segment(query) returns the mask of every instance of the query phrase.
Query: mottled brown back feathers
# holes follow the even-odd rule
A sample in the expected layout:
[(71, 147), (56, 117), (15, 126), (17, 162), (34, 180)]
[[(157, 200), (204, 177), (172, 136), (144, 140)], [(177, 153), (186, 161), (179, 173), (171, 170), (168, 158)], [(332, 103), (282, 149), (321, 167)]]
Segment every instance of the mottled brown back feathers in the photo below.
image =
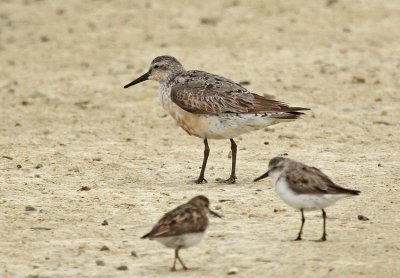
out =
[(284, 118), (291, 119), (296, 118), (303, 113), (297, 111), (310, 109), (299, 107), (291, 107), (281, 102), (263, 97), (259, 95), (251, 93), (246, 89), (238, 84), (230, 80), (220, 76), (201, 71), (194, 70), (185, 72), (177, 76), (172, 80), (171, 95), (172, 101), (186, 111), (197, 114), (208, 114), (217, 115), (223, 113), (242, 113), (246, 114), (255, 113), (264, 113), (277, 112), (270, 117)]
[(193, 198), (192, 200), (185, 204), (179, 206), (173, 210), (165, 214), (152, 229), (152, 230), (141, 238), (152, 238), (161, 237), (176, 236), (189, 233), (193, 233), (204, 232), (207, 228), (208, 224), (207, 209), (198, 206), (192, 202)]

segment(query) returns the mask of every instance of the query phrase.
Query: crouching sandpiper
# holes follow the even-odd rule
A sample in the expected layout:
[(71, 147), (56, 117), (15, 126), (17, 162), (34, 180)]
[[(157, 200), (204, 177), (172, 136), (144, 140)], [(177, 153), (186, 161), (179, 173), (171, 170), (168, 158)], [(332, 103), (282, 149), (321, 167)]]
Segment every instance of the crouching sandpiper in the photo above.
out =
[(152, 229), (149, 233), (145, 234), (142, 238), (147, 238), (151, 240), (157, 240), (165, 246), (175, 250), (174, 262), (171, 271), (176, 271), (176, 260), (178, 260), (182, 266), (184, 270), (188, 269), (180, 258), (179, 253), (180, 249), (184, 248), (188, 248), (197, 244), (202, 240), (206, 233), (208, 226), (208, 219), (207, 214), (210, 213), (210, 214), (218, 217), (222, 217), (221, 215), (213, 211), (209, 207), (209, 201), (207, 197), (200, 195), (193, 198), (185, 204), (179, 206), (173, 210), (165, 214)]
[(325, 241), (327, 236), (326, 231), (326, 213), (324, 208), (332, 205), (337, 201), (347, 196), (359, 195), (361, 192), (357, 190), (347, 189), (335, 184), (331, 179), (318, 169), (284, 157), (276, 157), (270, 160), (267, 172), (254, 180), (257, 181), (267, 177), (272, 177), (275, 182), (275, 191), (283, 201), (293, 208), (300, 210), (302, 219), (301, 227), (296, 240), (301, 240), (302, 232), (305, 221), (304, 211), (321, 209), (323, 218), (323, 233), (320, 241)]
[(176, 58), (169, 56), (159, 56), (152, 60), (149, 71), (123, 87), (127, 88), (147, 80), (155, 80), (161, 84), (159, 95), (163, 107), (188, 134), (202, 138), (205, 146), (201, 171), (196, 183), (202, 183), (207, 182), (204, 176), (210, 150), (207, 139), (229, 139), (231, 144), (232, 158), (232, 165), (230, 177), (225, 182), (234, 184), (236, 180), (236, 162), (237, 146), (233, 138), (245, 133), (263, 128), (277, 123), (295, 120), (302, 114), (300, 111), (309, 109), (300, 107), (291, 107), (279, 101), (273, 100), (250, 92), (240, 85), (226, 78), (199, 70), (186, 70)]

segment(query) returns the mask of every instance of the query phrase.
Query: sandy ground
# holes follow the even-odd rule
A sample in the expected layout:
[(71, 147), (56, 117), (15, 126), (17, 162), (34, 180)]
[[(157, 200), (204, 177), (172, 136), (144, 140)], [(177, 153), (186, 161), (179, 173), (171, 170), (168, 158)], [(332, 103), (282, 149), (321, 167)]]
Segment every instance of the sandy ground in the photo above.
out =
[[(151, 1), (0, 1), (0, 206), (0, 277), (186, 277), (223, 277), (232, 266), (238, 269), (237, 277), (400, 277), (399, 165), (400, 147), (400, 1), (251, 1)], [(216, 178), (227, 178), (230, 170), (229, 141), (210, 141), (211, 153), (207, 172), (208, 184), (199, 186), (192, 183), (199, 173), (203, 149), (201, 140), (186, 135), (163, 110), (157, 99), (158, 83), (147, 82), (125, 91), (121, 87), (146, 71), (151, 60), (162, 53), (178, 57), (188, 69), (200, 69), (223, 75), (237, 81), (250, 81), (249, 89), (260, 94), (268, 93), (287, 103), (313, 108), (303, 119), (241, 136), (238, 140), (238, 181), (235, 186), (217, 183)], [(270, 157), (288, 152), (290, 157), (321, 168), (339, 184), (363, 191), (361, 196), (345, 200), (328, 209), (328, 242), (322, 243), (312, 242), (321, 235), (322, 220), (319, 212), (308, 212), (303, 242), (292, 242), (300, 225), (300, 214), (284, 204), (276, 195), (270, 180), (253, 184), (252, 179), (264, 172)], [(226, 216), (222, 219), (212, 218), (207, 240), (181, 254), (191, 271), (170, 273), (173, 252), (156, 243), (139, 239), (164, 213), (199, 193), (209, 196), (214, 208)], [(358, 221), (358, 215), (367, 216), (369, 221)], [(90, 191), (79, 190), (86, 185)], [(106, 245), (110, 250), (100, 251)]]

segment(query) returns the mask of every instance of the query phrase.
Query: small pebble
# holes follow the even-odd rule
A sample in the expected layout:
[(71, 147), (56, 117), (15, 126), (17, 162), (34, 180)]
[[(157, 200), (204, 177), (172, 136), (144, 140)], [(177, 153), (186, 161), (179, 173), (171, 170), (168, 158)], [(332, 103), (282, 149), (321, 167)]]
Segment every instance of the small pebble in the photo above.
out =
[(39, 169), (43, 167), (44, 166), (40, 163), (36, 165), (35, 168), (35, 169)]
[(100, 225), (107, 226), (108, 225), (108, 221), (107, 220), (103, 220), (102, 224)]
[(33, 206), (29, 206), (29, 205), (25, 207), (25, 211), (36, 211), (36, 207), (35, 209)]
[(352, 83), (357, 83), (359, 84), (366, 83), (366, 82), (365, 78), (356, 76), (353, 76), (352, 79)]
[(22, 167), (22, 165), (18, 164), (17, 167), (19, 169), (23, 168)]
[(230, 275), (234, 275), (238, 273), (238, 269), (235, 267), (233, 267), (229, 269), (227, 274)]
[(138, 257), (136, 252), (135, 251), (131, 251), (131, 256), (136, 257)]
[(100, 266), (104, 266), (105, 264), (106, 263), (102, 260), (96, 260), (96, 265)]
[(44, 35), (40, 37), (40, 41), (43, 42), (48, 42), (49, 40), (50, 39), (46, 36)]
[(216, 26), (219, 20), (217, 18), (213, 18), (209, 17), (211, 18), (201, 18), (200, 23), (201, 21), (201, 25), (202, 24), (213, 26)]
[(110, 248), (104, 245), (104, 247), (103, 245), (100, 249), (100, 251), (109, 251), (110, 249)]
[(358, 220), (363, 221), (368, 221), (369, 219), (369, 218), (363, 215), (358, 215)]
[(87, 191), (91, 190), (91, 188), (87, 186), (84, 186), (80, 188), (79, 191)]
[(331, 6), (337, 3), (339, 1), (337, 0), (329, 0), (326, 2), (326, 6)]
[(124, 265), (122, 265), (116, 268), (116, 269), (121, 271), (125, 271), (128, 270), (128, 267)]

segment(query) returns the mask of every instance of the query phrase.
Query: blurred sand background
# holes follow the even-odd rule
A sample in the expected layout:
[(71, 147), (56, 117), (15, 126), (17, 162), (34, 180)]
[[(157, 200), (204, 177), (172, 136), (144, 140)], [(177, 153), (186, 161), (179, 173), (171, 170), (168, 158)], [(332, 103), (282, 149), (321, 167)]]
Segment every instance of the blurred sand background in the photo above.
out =
[[(399, 192), (400, 120), (400, 1), (247, 1), (239, 0), (217, 1), (3, 1), (0, 5), (0, 277), (224, 277), (232, 266), (238, 269), (237, 277), (400, 277), (400, 196)], [(199, 186), (191, 183), (199, 174), (203, 151), (202, 140), (186, 135), (163, 110), (158, 101), (158, 83), (147, 82), (126, 90), (121, 87), (145, 72), (154, 57), (163, 54), (175, 55), (187, 69), (201, 69), (228, 77), (238, 82), (249, 81), (248, 89), (259, 94), (269, 93), (288, 103), (313, 109), (303, 119), (241, 136), (238, 140), (238, 182), (234, 186), (217, 183), (216, 178), (228, 178), (230, 169), (229, 140), (210, 141), (211, 153), (206, 174), (209, 184)], [(319, 167), (339, 184), (362, 191), (361, 196), (345, 200), (328, 209), (328, 241), (322, 244), (311, 241), (320, 237), (322, 226), (320, 212), (307, 212), (303, 242), (292, 242), (300, 225), (300, 214), (284, 204), (275, 194), (271, 179), (253, 184), (252, 179), (265, 172), (269, 158), (284, 153), (295, 159)], [(180, 253), (192, 271), (169, 273), (174, 253), (158, 243), (139, 239), (164, 213), (200, 193), (209, 197), (214, 208), (226, 216), (222, 219), (212, 218), (208, 236), (201, 244)], [(358, 221), (358, 215), (367, 216), (369, 221)]]

